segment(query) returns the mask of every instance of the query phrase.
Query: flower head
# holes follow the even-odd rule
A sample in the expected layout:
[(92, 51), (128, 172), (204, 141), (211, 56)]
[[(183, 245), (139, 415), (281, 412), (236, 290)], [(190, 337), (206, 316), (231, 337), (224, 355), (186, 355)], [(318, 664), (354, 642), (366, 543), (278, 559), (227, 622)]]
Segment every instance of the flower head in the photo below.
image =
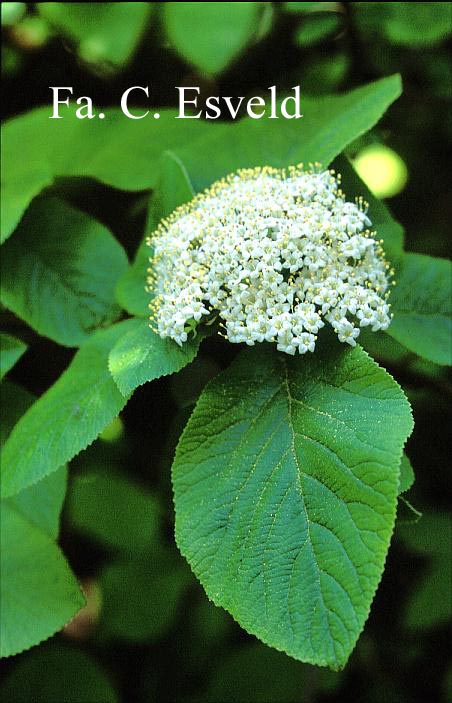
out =
[(148, 283), (154, 294), (151, 304), (151, 319), (161, 337), (170, 337), (181, 345), (198, 323), (219, 320), (221, 333), (232, 342), (254, 345), (258, 341), (274, 342), (279, 350), (291, 354), (314, 351), (318, 332), (326, 323), (332, 327), (340, 341), (355, 346), (361, 327), (370, 326), (373, 331), (387, 328), (391, 319), (388, 302), (388, 268), (381, 245), (369, 229), (371, 225), (364, 201), (347, 202), (340, 188), (340, 177), (330, 170), (322, 171), (316, 167), (305, 170), (300, 166), (285, 171), (266, 167), (239, 171), (218, 182), (187, 205), (176, 209), (169, 218), (163, 221), (150, 240), (153, 251)]

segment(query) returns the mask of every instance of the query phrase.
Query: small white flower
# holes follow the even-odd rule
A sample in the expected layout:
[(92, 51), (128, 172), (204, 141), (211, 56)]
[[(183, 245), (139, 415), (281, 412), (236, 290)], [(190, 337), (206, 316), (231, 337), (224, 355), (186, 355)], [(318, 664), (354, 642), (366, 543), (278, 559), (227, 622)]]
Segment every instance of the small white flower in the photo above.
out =
[(345, 320), (339, 325), (338, 324), (337, 330), (339, 341), (347, 343), (352, 346), (356, 346), (356, 339), (359, 335), (360, 331), (359, 329), (354, 327), (349, 321)]
[(279, 350), (289, 354), (314, 352), (318, 331), (328, 322), (340, 341), (355, 346), (361, 327), (368, 326), (374, 331), (388, 328), (391, 318), (388, 297), (387, 266), (381, 246), (367, 228), (371, 224), (361, 199), (355, 203), (345, 201), (334, 172), (298, 167), (285, 171), (265, 167), (241, 171), (213, 184), (211, 188), (162, 222), (152, 238), (153, 255), (148, 283), (154, 294), (151, 306), (151, 320), (160, 336), (172, 338), (181, 346), (197, 324), (217, 318), (227, 338), (234, 343), (274, 342)]

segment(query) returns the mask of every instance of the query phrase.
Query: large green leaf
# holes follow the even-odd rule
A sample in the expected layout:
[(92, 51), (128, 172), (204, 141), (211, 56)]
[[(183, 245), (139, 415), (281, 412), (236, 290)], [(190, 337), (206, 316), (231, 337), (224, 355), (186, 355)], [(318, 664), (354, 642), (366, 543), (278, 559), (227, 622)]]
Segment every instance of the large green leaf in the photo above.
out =
[[(176, 207), (191, 200), (195, 193), (187, 172), (181, 160), (171, 151), (166, 151), (162, 156), (159, 171), (159, 182), (152, 196), (147, 217), (146, 234), (151, 234), (161, 219), (169, 215)], [(148, 316), (150, 295), (145, 288), (151, 250), (145, 239), (139, 246), (133, 263), (119, 280), (116, 293), (118, 301), (131, 315)]]
[[(326, 166), (354, 140), (372, 127), (401, 92), (400, 75), (393, 75), (343, 94), (315, 97), (302, 96), (301, 106), (303, 117), (299, 119), (257, 119), (246, 118), (234, 124), (218, 125), (218, 130), (209, 132), (195, 141), (187, 141), (185, 147), (175, 147), (174, 151), (180, 156), (190, 175), (195, 190), (199, 191), (227, 173), (242, 167), (265, 165), (281, 167), (299, 163), (319, 162)], [(200, 153), (209, 155), (200, 165)]]
[[(52, 106), (46, 106), (4, 123), (2, 130), (2, 219), (1, 238), (2, 242), (12, 233), (32, 199), (59, 176), (81, 176), (95, 178), (104, 183), (128, 191), (134, 191), (156, 187), (158, 175), (157, 164), (163, 151), (182, 145), (215, 128), (201, 120), (175, 120), (177, 111), (168, 109), (159, 109), (160, 119), (154, 119), (151, 114), (146, 118), (137, 120), (129, 119), (118, 109), (103, 110), (106, 119), (76, 119), (74, 108), (60, 107), (61, 120), (49, 119), (52, 113)], [(129, 102), (133, 106), (133, 94)], [(145, 112), (140, 108), (138, 114)]]
[(44, 2), (37, 5), (39, 12), (49, 23), (66, 37), (77, 44), (80, 57), (88, 62), (98, 63), (107, 61), (115, 67), (119, 67), (128, 61), (145, 29), (151, 8), (151, 4), (146, 2), (134, 2), (132, 6), (129, 2), (102, 3), (90, 4), (77, 2), (73, 3)]
[(14, 366), (27, 349), (27, 345), (20, 340), (5, 333), (0, 333), (0, 381), (4, 376)]
[[(34, 645), (54, 634), (83, 606), (84, 600), (75, 580), (61, 552), (54, 542), (59, 533), (59, 517), (66, 489), (67, 469), (63, 466), (55, 473), (13, 497), (1, 500), (1, 599), (2, 607), (1, 630), (1, 656), (10, 656)], [(1, 412), (2, 444), (16, 421), (33, 401), (33, 396), (11, 383), (3, 382), (1, 389)]]
[(211, 2), (202, 4), (198, 2), (165, 2), (163, 13), (166, 32), (170, 43), (180, 56), (205, 74), (217, 74), (224, 70), (231, 62), (246, 46), (256, 33), (260, 13), (263, 11), (263, 3), (253, 2), (240, 2), (231, 7), (229, 3), (221, 2)]
[[(78, 176), (93, 177), (107, 184), (126, 190), (138, 190), (155, 187), (157, 180), (157, 163), (161, 154), (169, 149), (180, 155), (192, 178), (195, 190), (199, 191), (224, 174), (243, 166), (262, 165), (285, 166), (299, 162), (319, 161), (326, 165), (352, 141), (372, 127), (401, 92), (400, 76), (395, 75), (356, 89), (346, 94), (313, 98), (303, 97), (302, 105), (303, 117), (299, 120), (280, 119), (275, 120), (246, 118), (234, 124), (213, 124), (203, 120), (178, 120), (174, 110), (159, 110), (160, 119), (147, 118), (138, 120), (127, 119), (118, 109), (104, 110), (105, 119), (77, 120), (73, 108), (61, 107), (62, 119), (57, 122), (48, 119), (53, 109), (49, 107), (40, 108), (8, 122), (3, 127), (2, 152), (3, 211), (1, 241), (11, 234), (31, 200), (45, 187), (52, 184), (57, 176)], [(208, 154), (200, 169), (200, 155)]]
[(437, 364), (445, 365), (452, 364), (452, 265), (450, 261), (420, 254), (408, 253), (401, 258), (396, 270), (396, 283), (390, 300), (394, 317), (387, 331), (394, 338), (413, 352)]
[(84, 600), (76, 581), (59, 548), (47, 534), (29, 522), (7, 502), (3, 501), (1, 513), (1, 592), (2, 612), (1, 635), (1, 656), (11, 656), (32, 646), (49, 637), (64, 626), (84, 604)]
[[(59, 530), (60, 514), (66, 492), (67, 478), (67, 467), (63, 466), (55, 472), (32, 486), (9, 498), (3, 499), (2, 504), (8, 504), (24, 518), (54, 539), (58, 538)], [(8, 381), (3, 381), (0, 388), (1, 399), (0, 410), (0, 444), (2, 448), (8, 436), (19, 419), (33, 403), (35, 398), (24, 389)]]
[(305, 662), (339, 668), (345, 664), (363, 627), (373, 597), (381, 577), (395, 519), (402, 447), (413, 426), (410, 407), (399, 386), (358, 347), (346, 350), (336, 342), (323, 342), (311, 357), (291, 358), (264, 347), (243, 352), (230, 368), (206, 386), (178, 446), (173, 467), (177, 543), (212, 600), (227, 609), (244, 628), (267, 643)]
[(131, 328), (116, 344), (110, 353), (109, 366), (112, 375), (123, 395), (128, 396), (139, 386), (162, 376), (175, 373), (192, 361), (197, 353), (201, 339), (201, 334), (193, 340), (189, 340), (181, 348), (170, 338), (162, 338), (150, 329), (148, 321), (138, 318), (130, 321)]
[(76, 354), (71, 364), (52, 387), (28, 410), (15, 427), (5, 445), (1, 469), (2, 491), (4, 496), (11, 496), (55, 471), (94, 441), (101, 431), (123, 408), (127, 399), (120, 393), (108, 369), (108, 354), (118, 339), (131, 328), (132, 321), (124, 321), (108, 329), (95, 333)]
[(127, 258), (123, 249), (105, 227), (87, 215), (69, 206), (55, 197), (44, 197), (36, 200), (29, 209), (19, 226), (15, 236), (2, 246), (1, 255), (2, 264), (0, 284), (1, 301), (18, 316), (27, 322), (39, 333), (65, 345), (74, 346), (81, 344), (94, 329), (110, 323), (119, 316), (120, 310), (114, 299), (116, 282), (127, 268)]

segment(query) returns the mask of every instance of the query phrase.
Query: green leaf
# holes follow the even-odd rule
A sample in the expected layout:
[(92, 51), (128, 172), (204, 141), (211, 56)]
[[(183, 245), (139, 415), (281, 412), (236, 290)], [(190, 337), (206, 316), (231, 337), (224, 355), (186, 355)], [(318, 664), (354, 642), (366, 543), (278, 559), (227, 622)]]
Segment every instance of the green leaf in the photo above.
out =
[[(31, 200), (59, 176), (77, 176), (92, 177), (117, 188), (133, 191), (156, 187), (158, 159), (164, 151), (171, 150), (180, 155), (192, 178), (195, 190), (199, 191), (221, 176), (242, 166), (259, 165), (285, 166), (302, 161), (318, 161), (326, 165), (357, 137), (371, 128), (401, 92), (400, 76), (394, 75), (342, 95), (303, 98), (303, 118), (296, 120), (245, 119), (233, 124), (210, 124), (203, 120), (177, 120), (175, 110), (159, 110), (160, 119), (128, 120), (119, 109), (104, 110), (105, 119), (77, 120), (74, 108), (61, 108), (62, 119), (56, 123), (50, 119), (52, 107), (40, 108), (4, 123), (2, 144), (2, 190), (3, 204), (1, 241), (5, 240), (14, 230)], [(199, 154), (210, 154), (200, 170)]]
[(263, 10), (263, 3), (253, 2), (244, 2), (236, 3), (233, 9), (227, 2), (211, 2), (203, 4), (196, 2), (165, 2), (163, 9), (163, 17), (168, 40), (180, 56), (204, 74), (217, 74), (223, 71), (243, 50), (255, 35), (260, 15)]
[(66, 504), (66, 516), (71, 528), (106, 545), (127, 553), (144, 551), (156, 537), (160, 513), (159, 505), (156, 498), (121, 476), (113, 474), (103, 475), (99, 473), (90, 472), (75, 477), (71, 484)]
[[(148, 235), (156, 228), (162, 218), (166, 217), (177, 207), (187, 202), (193, 198), (195, 193), (187, 172), (181, 160), (172, 151), (166, 151), (162, 156), (159, 172), (159, 182), (153, 194), (149, 209), (146, 231)], [(134, 262), (119, 280), (116, 292), (117, 299), (123, 308), (132, 315), (149, 316), (148, 306), (151, 295), (145, 289), (151, 251), (145, 240), (139, 246)]]
[(145, 239), (140, 244), (137, 250), (133, 263), (125, 272), (119, 280), (116, 289), (116, 299), (120, 306), (132, 316), (149, 317), (149, 304), (151, 299), (151, 295), (147, 287), (147, 280), (150, 263), (151, 250)]
[(400, 472), (399, 485), (398, 491), (399, 495), (409, 490), (412, 486), (414, 482), (415, 478), (414, 472), (410, 461), (405, 452), (402, 457), (400, 468)]
[(77, 44), (79, 56), (89, 63), (97, 63), (108, 62), (117, 68), (126, 63), (131, 57), (145, 29), (151, 10), (151, 4), (147, 2), (134, 2), (133, 6), (126, 2), (100, 3), (90, 6), (85, 3), (72, 3), (44, 2), (37, 5), (38, 12), (55, 28), (64, 36)]
[(375, 34), (382, 34), (391, 42), (398, 46), (419, 47), (424, 47), (436, 44), (451, 35), (452, 23), (452, 6), (446, 2), (403, 2), (365, 3), (352, 3), (355, 9), (354, 18), (358, 28), (369, 39), (375, 41)]
[(3, 703), (29, 703), (31, 691), (33, 703), (103, 703), (118, 703), (118, 697), (104, 671), (95, 661), (82, 651), (68, 644), (59, 641), (47, 643), (20, 658), (15, 664), (13, 669), (2, 685), (1, 691)]
[(0, 656), (11, 656), (44, 640), (62, 628), (84, 604), (84, 599), (76, 582), (59, 548), (48, 535), (26, 519), (7, 502), (3, 500), (1, 514), (1, 593), (2, 611)]
[(190, 201), (195, 195), (195, 191), (186, 168), (182, 161), (174, 152), (168, 150), (163, 153), (160, 163), (159, 174), (159, 181), (151, 199), (147, 221), (147, 231), (150, 233), (155, 230), (161, 220), (173, 212), (177, 207)]
[(163, 376), (175, 373), (192, 361), (196, 356), (201, 339), (200, 333), (194, 340), (188, 340), (181, 348), (170, 338), (162, 338), (150, 329), (148, 321), (138, 318), (130, 321), (131, 328), (116, 344), (109, 355), (109, 365), (110, 371), (121, 393), (126, 396), (133, 392), (138, 386)]
[(58, 537), (60, 526), (60, 514), (67, 488), (67, 467), (63, 466), (52, 474), (42, 479), (38, 483), (23, 490), (11, 498), (6, 498), (2, 501), (2, 505), (8, 505), (29, 522), (37, 527), (56, 541)]
[[(448, 371), (445, 367), (415, 356), (414, 357), (407, 349), (406, 352), (410, 359), (408, 370), (410, 372), (440, 384), (443, 380), (447, 383), (447, 377)], [(395, 344), (399, 344), (393, 340), (392, 340)]]
[(302, 94), (315, 95), (332, 93), (337, 91), (339, 86), (345, 79), (350, 68), (351, 62), (350, 56), (346, 52), (338, 51), (339, 52), (325, 54), (319, 57), (317, 53), (310, 59), (305, 61), (303, 65), (303, 71), (299, 80)]
[(304, 662), (343, 668), (365, 623), (373, 597), (381, 577), (395, 519), (402, 447), (412, 428), (411, 409), (399, 386), (358, 347), (349, 350), (334, 342), (322, 344), (311, 357), (291, 358), (264, 347), (241, 353), (231, 367), (206, 386), (182, 436), (173, 465), (177, 544), (211, 599), (228, 610), (245, 629), (268, 644)]
[(175, 549), (166, 547), (161, 534), (161, 509), (156, 497), (123, 477), (117, 472), (111, 474), (111, 465), (107, 464), (104, 472), (90, 470), (76, 477), (71, 484), (66, 505), (66, 519), (72, 529), (110, 549), (115, 550), (115, 560), (102, 568), (99, 578), (102, 606), (97, 631), (98, 641), (123, 639), (133, 641), (156, 640), (173, 624), (180, 599), (188, 583), (193, 582), (187, 567)]
[(117, 281), (127, 267), (127, 258), (123, 249), (107, 229), (87, 215), (71, 207), (55, 197), (44, 197), (35, 201), (20, 224), (15, 235), (2, 246), (2, 273), (0, 283), (1, 301), (18, 316), (29, 324), (39, 333), (67, 346), (79, 346), (96, 327), (107, 326), (120, 315), (120, 308), (114, 301), (114, 292)]
[(369, 204), (368, 214), (372, 224), (371, 229), (376, 231), (378, 239), (383, 240), (383, 247), (386, 255), (391, 263), (402, 254), (404, 239), (404, 232), (402, 227), (392, 216), (390, 212), (384, 203), (373, 195), (357, 174), (349, 160), (345, 156), (341, 156), (334, 160), (333, 166), (342, 178), (342, 188), (348, 200), (353, 201), (355, 197), (363, 197), (365, 201)]
[[(67, 483), (67, 467), (63, 466), (59, 470), (12, 497), (4, 499), (2, 503), (10, 506), (24, 518), (54, 539), (58, 538), (60, 515), (65, 495)], [(2, 448), (11, 431), (19, 419), (33, 403), (35, 399), (32, 395), (19, 386), (5, 380), (1, 385), (0, 424), (0, 444)]]
[(0, 408), (0, 448), (4, 445), (8, 436), (16, 423), (25, 412), (33, 403), (35, 399), (33, 395), (20, 386), (6, 379), (1, 383), (0, 388), (1, 399)]
[(0, 333), (0, 381), (16, 363), (27, 349), (27, 345), (21, 341), (5, 333)]
[(167, 559), (164, 554), (152, 553), (135, 560), (117, 562), (106, 567), (101, 573), (100, 580), (102, 595), (102, 607), (99, 633), (102, 638), (117, 640), (118, 638), (134, 642), (155, 641), (162, 637), (175, 622), (182, 595), (192, 580), (190, 573), (177, 559)]
[[(94, 178), (108, 185), (128, 191), (137, 191), (155, 187), (158, 177), (158, 164), (161, 154), (166, 150), (182, 145), (216, 128), (202, 120), (176, 120), (177, 111), (170, 109), (159, 109), (160, 119), (156, 120), (151, 117), (137, 120), (127, 119), (120, 109), (104, 109), (105, 119), (76, 119), (74, 107), (60, 107), (61, 120), (49, 119), (52, 114), (52, 106), (45, 106), (8, 121), (2, 127), (2, 214), (1, 243), (5, 240), (14, 230), (32, 199), (46, 187), (52, 185), (58, 176), (81, 176)], [(133, 93), (128, 103), (133, 107)], [(140, 107), (138, 114), (145, 112)]]
[(295, 38), (296, 44), (301, 47), (309, 47), (327, 39), (333, 32), (338, 33), (342, 24), (341, 17), (335, 13), (323, 13), (313, 15), (306, 17), (296, 31)]
[(394, 318), (386, 332), (411, 351), (437, 364), (444, 365), (452, 365), (452, 265), (450, 261), (420, 254), (408, 253), (402, 257), (396, 269), (396, 284), (390, 298)]
[(99, 434), (123, 408), (127, 400), (119, 391), (108, 370), (108, 354), (118, 339), (134, 326), (132, 321), (124, 321), (108, 329), (95, 333), (77, 353), (69, 367), (49, 390), (28, 410), (15, 427), (5, 445), (1, 469), (2, 491), (4, 496), (11, 496), (55, 471), (94, 441)]
[[(220, 177), (241, 167), (264, 165), (282, 167), (300, 163), (319, 162), (326, 167), (349, 144), (372, 127), (401, 92), (400, 75), (393, 75), (343, 94), (315, 97), (302, 96), (301, 107), (303, 116), (300, 120), (279, 118), (274, 120), (265, 117), (258, 120), (246, 118), (232, 124), (217, 125), (217, 129), (192, 142), (187, 139), (185, 147), (177, 147), (173, 150), (179, 155), (186, 167), (196, 191), (201, 190)], [(209, 158), (202, 161), (201, 167), (199, 154), (208, 154)]]
[(369, 328), (361, 328), (359, 338), (359, 343), (375, 360), (382, 361), (384, 366), (391, 365), (398, 366), (402, 364), (408, 363), (411, 355), (409, 351), (386, 333), (382, 331), (374, 332)]
[(22, 19), (27, 10), (26, 3), (20, 2), (4, 2), (1, 6), (1, 27), (12, 27)]
[[(84, 600), (75, 580), (63, 556), (54, 541), (59, 535), (59, 517), (66, 490), (67, 469), (63, 466), (55, 473), (13, 497), (1, 500), (1, 595), (2, 609), (1, 632), (1, 656), (10, 656), (34, 645), (54, 634), (83, 606)], [(2, 444), (18, 419), (33, 402), (33, 396), (14, 384), (3, 382), (1, 389), (2, 398), (1, 411)]]

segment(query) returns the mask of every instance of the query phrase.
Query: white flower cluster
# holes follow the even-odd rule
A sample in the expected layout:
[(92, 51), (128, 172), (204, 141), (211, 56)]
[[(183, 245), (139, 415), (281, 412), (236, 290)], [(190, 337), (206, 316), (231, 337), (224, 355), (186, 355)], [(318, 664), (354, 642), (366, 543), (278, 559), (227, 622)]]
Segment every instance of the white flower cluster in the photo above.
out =
[(314, 351), (318, 331), (328, 322), (342, 341), (354, 346), (361, 327), (370, 326), (373, 331), (387, 328), (391, 318), (388, 302), (388, 268), (381, 245), (369, 230), (370, 222), (363, 201), (347, 202), (339, 186), (341, 178), (332, 171), (322, 171), (316, 166), (306, 170), (299, 166), (284, 171), (267, 167), (240, 171), (218, 182), (186, 206), (180, 207), (162, 223), (149, 241), (153, 249), (148, 284), (154, 295), (151, 305), (151, 322), (161, 337), (172, 337), (180, 346), (198, 323), (220, 321), (220, 331), (232, 342), (251, 345), (264, 341), (276, 343), (278, 350), (291, 354)]

